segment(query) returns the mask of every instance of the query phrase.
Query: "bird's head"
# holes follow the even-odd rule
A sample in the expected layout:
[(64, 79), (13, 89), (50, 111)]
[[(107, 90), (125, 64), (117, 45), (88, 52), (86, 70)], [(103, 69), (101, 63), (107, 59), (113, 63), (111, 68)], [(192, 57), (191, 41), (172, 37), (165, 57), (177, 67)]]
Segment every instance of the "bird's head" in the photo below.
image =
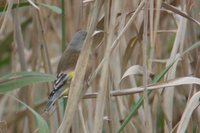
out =
[(84, 41), (86, 37), (87, 33), (86, 31), (80, 31), (76, 32), (71, 42), (70, 43), (69, 47), (78, 51), (80, 51), (82, 48)]

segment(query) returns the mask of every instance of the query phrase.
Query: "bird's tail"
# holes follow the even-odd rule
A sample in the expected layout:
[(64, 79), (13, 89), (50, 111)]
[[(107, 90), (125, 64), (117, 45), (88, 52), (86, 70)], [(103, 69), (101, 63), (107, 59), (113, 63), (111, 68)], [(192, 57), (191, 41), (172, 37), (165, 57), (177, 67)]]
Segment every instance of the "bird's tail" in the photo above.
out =
[(46, 112), (50, 112), (49, 111), (53, 106), (55, 103), (55, 102), (49, 100), (44, 111)]
[(72, 71), (68, 73), (60, 73), (57, 75), (57, 79), (54, 82), (53, 89), (49, 96), (49, 98), (48, 102), (46, 106), (45, 112), (50, 110), (57, 100), (62, 96), (66, 94), (67, 96), (68, 92), (68, 88), (67, 90), (68, 82), (72, 79), (74, 75), (74, 71)]
[(49, 99), (45, 109), (45, 113), (47, 111), (48, 112), (59, 98), (63, 91), (64, 91), (64, 87), (59, 88), (56, 92), (57, 93), (55, 93), (49, 97)]

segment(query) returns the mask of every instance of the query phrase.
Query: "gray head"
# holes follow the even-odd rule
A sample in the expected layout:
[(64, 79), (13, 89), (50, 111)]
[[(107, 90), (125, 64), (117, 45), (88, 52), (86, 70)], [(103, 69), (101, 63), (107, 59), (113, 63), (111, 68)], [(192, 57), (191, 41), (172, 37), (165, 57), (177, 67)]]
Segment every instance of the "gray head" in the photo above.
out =
[(74, 49), (80, 51), (83, 45), (83, 43), (86, 37), (87, 33), (86, 31), (80, 31), (76, 32), (74, 36), (69, 45), (69, 48)]

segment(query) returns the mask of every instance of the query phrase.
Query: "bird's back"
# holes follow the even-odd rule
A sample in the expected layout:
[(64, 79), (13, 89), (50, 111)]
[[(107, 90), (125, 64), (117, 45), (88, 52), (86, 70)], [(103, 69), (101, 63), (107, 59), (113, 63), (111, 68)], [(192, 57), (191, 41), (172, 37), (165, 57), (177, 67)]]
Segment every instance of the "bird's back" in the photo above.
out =
[(75, 67), (80, 53), (81, 52), (73, 49), (72, 49), (69, 48), (66, 52), (62, 53), (66, 55), (62, 56), (58, 64), (57, 70), (57, 74), (58, 73), (66, 71), (74, 70)]

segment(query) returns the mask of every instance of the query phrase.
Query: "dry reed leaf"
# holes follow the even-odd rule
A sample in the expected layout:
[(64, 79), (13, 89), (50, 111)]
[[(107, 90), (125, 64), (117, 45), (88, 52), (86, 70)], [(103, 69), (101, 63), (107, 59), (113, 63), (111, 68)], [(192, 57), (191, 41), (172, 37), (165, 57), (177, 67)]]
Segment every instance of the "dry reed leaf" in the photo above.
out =
[(83, 3), (86, 4), (93, 2), (95, 1), (93, 0), (84, 0)]
[(132, 75), (143, 75), (143, 70), (144, 70), (142, 66), (138, 65), (133, 65), (135, 66), (132, 66), (126, 70), (121, 79), (122, 80), (126, 77)]
[(195, 19), (185, 13), (184, 12), (179, 10), (175, 7), (168, 4), (164, 2), (162, 2), (162, 7), (164, 7), (164, 8), (173, 12), (180, 15), (181, 16), (188, 19), (188, 20), (192, 20), (191, 21), (196, 23), (196, 24), (200, 25), (200, 22), (199, 22)]
[[(165, 132), (171, 131), (172, 127), (173, 111), (173, 105), (174, 101), (173, 103), (174, 91), (174, 86), (172, 86), (164, 90), (163, 98), (163, 102), (162, 107), (163, 107), (163, 111), (167, 119), (166, 120), (167, 128), (166, 126), (165, 130), (169, 130)], [(176, 61), (169, 71), (167, 76), (167, 80), (174, 79), (175, 77), (177, 67), (178, 63), (178, 61)], [(170, 61), (169, 59), (167, 63)], [(178, 54), (177, 57), (179, 56)], [(173, 61), (173, 56), (172, 59)]]
[[(105, 17), (105, 32), (110, 34), (107, 35), (109, 36), (105, 36), (105, 41), (106, 47), (105, 54), (104, 58), (105, 60), (103, 64), (102, 69), (100, 81), (100, 88), (99, 93), (97, 97), (96, 109), (95, 112), (94, 131), (96, 133), (101, 133), (103, 128), (103, 124), (104, 120), (103, 121), (104, 115), (104, 114), (106, 107), (109, 111), (110, 107), (110, 99), (109, 97), (110, 87), (109, 83), (110, 85), (109, 79), (110, 81), (110, 75), (109, 66), (111, 54), (111, 47), (112, 41), (114, 37), (115, 27), (116, 21), (117, 11), (120, 7), (117, 1), (112, 1), (114, 2), (110, 5), (109, 1), (105, 2), (105, 10), (110, 10), (110, 15), (114, 17), (108, 18), (109, 16), (108, 11), (106, 12)], [(108, 125), (108, 126), (106, 132), (108, 132), (107, 130), (111, 130), (113, 128)], [(109, 8), (109, 6), (114, 7), (116, 8)], [(111, 118), (113, 117), (108, 116)], [(110, 23), (109, 21), (110, 19)]]
[[(138, 65), (134, 65), (134, 66), (129, 67), (125, 72), (122, 77), (120, 81), (120, 82), (126, 77), (131, 75), (135, 75), (142, 76), (144, 72), (144, 70), (143, 66)], [(155, 75), (151, 72), (146, 73), (149, 74), (150, 77)]]
[(126, 68), (128, 62), (132, 53), (132, 52), (136, 45), (138, 40), (136, 37), (134, 37), (131, 39), (130, 40), (127, 47), (126, 48), (125, 52), (124, 52), (122, 64), (122, 68), (123, 70), (122, 71), (123, 73)]
[(27, 1), (34, 7), (39, 10), (39, 8), (33, 1), (29, 0)]
[[(169, 90), (168, 88), (164, 93), (163, 98), (163, 108), (165, 115), (167, 118), (165, 122), (165, 132), (170, 132), (172, 130), (173, 114), (174, 100), (173, 102), (174, 93), (174, 89), (172, 86)], [(177, 55), (180, 48), (181, 47), (183, 47), (183, 41), (185, 38), (185, 33), (187, 25), (187, 19), (181, 17), (176, 36), (173, 46), (172, 50), (171, 51), (170, 57), (166, 65), (167, 66), (172, 63), (176, 59), (176, 55)], [(172, 69), (170, 69), (167, 76), (167, 80), (174, 79), (176, 75), (177, 66), (177, 62), (176, 61), (176, 65), (173, 65)], [(183, 8), (184, 12), (186, 10), (185, 5)]]
[[(144, 5), (144, 0), (143, 0), (137, 8), (136, 10), (131, 17), (127, 23), (117, 37), (112, 44), (111, 51), (115, 50), (113, 49), (120, 43), (117, 43), (122, 36), (123, 34), (124, 36), (125, 31), (128, 30), (129, 27), (133, 21), (136, 17), (136, 16), (142, 9)], [(97, 75), (97, 73), (101, 70), (103, 63), (105, 60), (105, 58), (103, 58), (101, 62), (99, 64), (95, 71), (91, 76), (89, 83), (90, 84)]]
[(195, 109), (199, 106), (200, 102), (200, 92), (198, 92), (194, 94), (189, 101), (189, 102), (186, 107), (181, 118), (177, 131), (177, 133), (185, 133), (186, 129), (192, 114)]
[(101, 30), (95, 30), (93, 34), (92, 33), (92, 37), (100, 33), (103, 33), (105, 31)]

